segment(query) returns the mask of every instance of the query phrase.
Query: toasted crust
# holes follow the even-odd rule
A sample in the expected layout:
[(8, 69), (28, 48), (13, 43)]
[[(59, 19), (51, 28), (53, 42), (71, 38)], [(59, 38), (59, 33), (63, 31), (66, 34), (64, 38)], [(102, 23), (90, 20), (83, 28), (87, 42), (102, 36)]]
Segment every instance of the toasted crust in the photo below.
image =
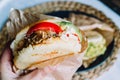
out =
[(38, 62), (33, 64), (27, 68), (27, 70), (37, 68), (43, 68), (50, 65), (53, 66), (62, 62), (66, 59), (73, 56), (75, 54), (72, 53), (67, 55), (66, 55), (54, 58), (43, 61)]
[(79, 53), (81, 53), (86, 50), (86, 49), (88, 45), (88, 43), (86, 38), (84, 32), (80, 30), (82, 34), (83, 39), (81, 43), (82, 49), (81, 47), (81, 52)]

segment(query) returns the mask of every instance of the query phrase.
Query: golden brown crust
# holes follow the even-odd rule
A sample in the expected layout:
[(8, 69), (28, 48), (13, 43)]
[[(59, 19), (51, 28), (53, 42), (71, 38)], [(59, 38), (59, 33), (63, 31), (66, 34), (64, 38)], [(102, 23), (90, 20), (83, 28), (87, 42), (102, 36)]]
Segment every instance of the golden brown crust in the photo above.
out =
[(82, 40), (83, 39), (81, 44), (82, 48), (80, 53), (82, 53), (85, 49), (86, 51), (86, 49), (88, 45), (87, 39), (86, 38), (84, 32), (80, 30), (81, 34), (82, 32), (82, 38), (83, 36)]
[(43, 61), (38, 62), (33, 64), (27, 68), (28, 70), (32, 68), (37, 68), (35, 67), (39, 68), (43, 68), (50, 65), (53, 66), (62, 62), (67, 58), (71, 57), (75, 54), (72, 53), (67, 55), (66, 55), (54, 58)]

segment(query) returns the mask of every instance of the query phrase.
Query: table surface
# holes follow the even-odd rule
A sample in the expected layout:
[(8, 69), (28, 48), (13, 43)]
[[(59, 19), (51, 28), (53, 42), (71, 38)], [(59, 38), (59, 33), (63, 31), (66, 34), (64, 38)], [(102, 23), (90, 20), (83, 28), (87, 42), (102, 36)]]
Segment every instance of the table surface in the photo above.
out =
[[(55, 0), (43, 0), (45, 1), (41, 0), (33, 0), (29, 1), (25, 0), (16, 0), (18, 1), (14, 0), (0, 0), (1, 1), (0, 4), (0, 28), (1, 28), (3, 24), (6, 20), (8, 16), (9, 12), (11, 8), (23, 9), (23, 8), (31, 6), (42, 3), (49, 1), (57, 1)], [(91, 6), (94, 7), (99, 10), (103, 12), (107, 17), (111, 18), (111, 19), (120, 29), (120, 21), (119, 23), (120, 19), (120, 16), (118, 15), (109, 8), (102, 3), (98, 0), (90, 0), (92, 1), (88, 0), (75, 0), (73, 1), (80, 2)], [(120, 75), (119, 77), (120, 71), (120, 54), (118, 54), (117, 58), (118, 56), (118, 58), (114, 65), (112, 66), (110, 70), (106, 72), (96, 80), (120, 80)], [(117, 52), (120, 53), (120, 50)], [(70, 0), (66, 0), (69, 1), (70, 1)], [(73, 0), (71, 0), (72, 2)]]

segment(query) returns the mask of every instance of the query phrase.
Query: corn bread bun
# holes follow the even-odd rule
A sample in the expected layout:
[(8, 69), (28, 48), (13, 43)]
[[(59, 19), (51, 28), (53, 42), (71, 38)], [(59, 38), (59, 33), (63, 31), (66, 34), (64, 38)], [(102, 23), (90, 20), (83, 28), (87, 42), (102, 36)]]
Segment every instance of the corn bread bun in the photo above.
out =
[(55, 19), (51, 19), (41, 20), (31, 25), (27, 26), (24, 28), (18, 33), (17, 34), (15, 38), (11, 44), (11, 46), (10, 46), (13, 52), (14, 58), (14, 64), (16, 68), (22, 70), (26, 69), (30, 69), (32, 67), (41, 68), (49, 65), (53, 65), (57, 64), (61, 62), (65, 59), (69, 57), (74, 55), (75, 54), (79, 54), (86, 50), (87, 46), (87, 41), (85, 37), (84, 38), (84, 33), (76, 27), (70, 22), (59, 18), (53, 18)]

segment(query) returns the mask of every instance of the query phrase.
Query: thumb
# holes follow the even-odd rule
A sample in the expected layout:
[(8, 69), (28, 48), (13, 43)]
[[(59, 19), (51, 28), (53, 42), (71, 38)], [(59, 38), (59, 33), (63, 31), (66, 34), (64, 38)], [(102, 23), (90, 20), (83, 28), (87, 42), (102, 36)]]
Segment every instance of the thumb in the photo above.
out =
[(9, 47), (7, 47), (4, 51), (1, 57), (0, 66), (1, 76), (2, 80), (13, 80), (12, 77), (13, 79), (16, 75), (13, 73), (12, 68), (12, 62), (11, 64), (12, 60), (11, 62), (12, 58), (11, 60), (12, 56), (11, 51)]

